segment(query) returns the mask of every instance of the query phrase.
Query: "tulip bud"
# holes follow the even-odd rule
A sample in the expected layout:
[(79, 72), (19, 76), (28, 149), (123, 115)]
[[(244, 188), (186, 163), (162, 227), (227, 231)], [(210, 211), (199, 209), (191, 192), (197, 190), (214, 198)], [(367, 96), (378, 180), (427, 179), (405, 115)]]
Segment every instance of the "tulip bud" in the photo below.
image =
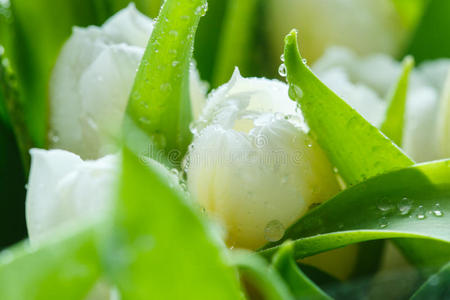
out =
[[(361, 58), (350, 51), (342, 48), (330, 48), (323, 57), (314, 64), (313, 69), (326, 84), (345, 100), (373, 125), (380, 126), (384, 119), (390, 92), (402, 69), (401, 63), (386, 55), (379, 54)], [(443, 89), (444, 83), (450, 68), (450, 59), (442, 59), (434, 61), (423, 63), (410, 74), (405, 117), (405, 122), (402, 147), (408, 155), (418, 162), (447, 158), (440, 147), (449, 137), (442, 134), (447, 123), (443, 119), (448, 117), (441, 111), (444, 111), (445, 103), (449, 101), (444, 95)]]
[(26, 215), (29, 238), (32, 243), (42, 240), (55, 229), (68, 222), (74, 222), (84, 218), (94, 217), (109, 210), (116, 191), (114, 187), (116, 182), (118, 157), (114, 155), (110, 155), (96, 161), (83, 161), (78, 155), (62, 150), (51, 150), (31, 149), (32, 158), (26, 203)]
[[(86, 159), (95, 159), (117, 151), (120, 138), (121, 127), (129, 97), (138, 67), (153, 29), (154, 22), (137, 11), (133, 4), (119, 12), (105, 23), (102, 27), (74, 28), (73, 34), (64, 46), (55, 66), (50, 83), (50, 143), (52, 148), (58, 148), (68, 150), (77, 154)], [(194, 113), (198, 111), (204, 100), (207, 89), (200, 79), (197, 71), (194, 65), (191, 69), (191, 92), (192, 104)]]
[(228, 234), (227, 243), (231, 246), (254, 249), (268, 242), (280, 240), (284, 233), (284, 229), (293, 223), (313, 206), (329, 199), (339, 191), (339, 186), (329, 161), (323, 151), (307, 133), (308, 129), (295, 102), (289, 98), (287, 84), (278, 81), (259, 78), (242, 78), (236, 70), (231, 81), (212, 93), (199, 119), (192, 128), (195, 136), (186, 160), (186, 168), (189, 191), (204, 209), (223, 224)]
[(278, 54), (282, 48), (283, 36), (293, 28), (300, 30), (302, 38), (302, 55), (312, 61), (321, 56), (329, 46), (342, 46), (352, 48), (359, 54), (365, 54), (381, 52), (393, 55), (399, 54), (408, 36), (409, 28), (403, 21), (398, 13), (392, 0), (270, 0), (268, 6), (267, 12), (270, 24), (268, 31), (274, 53)]

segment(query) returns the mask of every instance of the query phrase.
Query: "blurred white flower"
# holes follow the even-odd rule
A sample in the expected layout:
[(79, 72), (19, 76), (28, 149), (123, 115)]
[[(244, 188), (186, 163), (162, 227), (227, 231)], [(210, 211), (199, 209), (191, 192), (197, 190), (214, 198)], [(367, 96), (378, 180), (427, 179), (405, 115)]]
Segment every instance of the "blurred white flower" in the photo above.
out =
[(267, 28), (273, 52), (277, 54), (282, 50), (283, 37), (293, 28), (297, 28), (300, 32), (302, 39), (302, 55), (312, 61), (321, 56), (329, 46), (344, 46), (353, 49), (360, 54), (365, 54), (381, 52), (393, 55), (397, 55), (406, 41), (409, 30), (396, 9), (392, 0), (270, 0), (267, 11), (270, 24)]
[[(114, 152), (118, 150), (117, 144), (120, 139), (121, 127), (129, 97), (137, 70), (154, 26), (154, 22), (137, 11), (134, 5), (130, 5), (112, 17), (101, 27), (91, 26), (87, 28), (74, 28), (72, 35), (64, 46), (55, 66), (50, 83), (50, 134), (49, 139), (52, 148), (58, 148), (68, 150), (77, 154), (86, 159), (95, 159)], [(191, 94), (194, 113), (198, 111), (204, 100), (207, 88), (200, 80), (197, 70), (193, 64), (191, 68)]]
[(32, 163), (30, 172), (26, 202), (26, 218), (30, 241), (34, 243), (44, 239), (62, 225), (71, 222), (75, 222), (85, 218), (93, 218), (102, 213), (108, 211), (116, 193), (115, 184), (118, 168), (118, 155), (110, 155), (96, 161), (83, 161), (78, 155), (62, 150), (51, 150), (31, 149)]
[[(418, 162), (427, 161), (450, 157), (450, 153), (447, 146), (450, 140), (449, 131), (449, 91), (444, 90), (445, 80), (449, 80), (450, 59), (442, 59), (425, 63), (414, 69), (410, 77), (410, 82), (408, 92), (403, 141), (402, 146), (406, 153)], [(330, 48), (323, 57), (313, 65), (313, 69), (326, 84), (358, 111), (370, 122), (376, 126), (380, 126), (384, 119), (390, 91), (397, 80), (403, 65), (388, 56), (380, 54), (361, 58), (350, 51), (342, 48)]]
[(231, 81), (211, 94), (202, 114), (192, 128), (195, 136), (186, 160), (186, 168), (189, 191), (205, 210), (223, 224), (227, 232), (227, 243), (231, 246), (254, 249), (268, 242), (280, 239), (285, 229), (299, 218), (312, 206), (329, 199), (339, 191), (339, 186), (332, 168), (323, 151), (307, 133), (308, 129), (296, 104), (289, 98), (287, 84), (278, 81), (259, 78), (242, 78), (236, 69)]

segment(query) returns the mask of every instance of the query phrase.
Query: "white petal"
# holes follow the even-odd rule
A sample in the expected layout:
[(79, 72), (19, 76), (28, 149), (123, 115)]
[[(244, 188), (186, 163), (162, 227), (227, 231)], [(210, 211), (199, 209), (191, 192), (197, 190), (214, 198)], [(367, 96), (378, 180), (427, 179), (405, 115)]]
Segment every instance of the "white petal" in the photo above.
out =
[(30, 241), (34, 243), (43, 239), (62, 225), (71, 223), (81, 219), (93, 217), (108, 210), (114, 198), (115, 192), (114, 187), (117, 174), (117, 156), (108, 156), (96, 161), (82, 161), (81, 158), (69, 152), (60, 150), (49, 150), (51, 151), (33, 149), (31, 152), (32, 156), (32, 164), (28, 186), (26, 205), (27, 224), (29, 232)]

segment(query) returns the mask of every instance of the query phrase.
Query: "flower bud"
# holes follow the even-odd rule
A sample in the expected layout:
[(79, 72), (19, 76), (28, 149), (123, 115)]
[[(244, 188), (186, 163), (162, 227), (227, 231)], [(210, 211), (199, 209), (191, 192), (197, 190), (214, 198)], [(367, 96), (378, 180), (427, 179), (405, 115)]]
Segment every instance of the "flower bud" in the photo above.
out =
[(269, 20), (268, 32), (272, 47), (272, 52), (278, 55), (282, 48), (283, 36), (293, 28), (297, 28), (300, 32), (302, 37), (302, 53), (308, 60), (313, 61), (320, 57), (329, 46), (344, 46), (353, 49), (360, 54), (365, 54), (381, 52), (393, 55), (399, 54), (408, 36), (409, 30), (408, 25), (404, 23), (391, 0), (270, 0), (268, 6), (267, 12)]
[(227, 243), (231, 246), (254, 249), (268, 242), (279, 240), (284, 235), (284, 230), (315, 205), (329, 199), (339, 191), (339, 186), (330, 164), (324, 152), (308, 134), (308, 129), (295, 102), (289, 98), (287, 85), (278, 81), (259, 78), (243, 78), (237, 70), (230, 81), (211, 94), (202, 114), (192, 128), (195, 136), (186, 160), (186, 168), (189, 191), (204, 209), (223, 224), (228, 234)]
[[(86, 159), (95, 159), (117, 151), (120, 138), (121, 127), (129, 97), (138, 67), (153, 29), (154, 22), (137, 11), (133, 4), (124, 9), (108, 20), (102, 27), (74, 28), (73, 34), (64, 46), (55, 66), (50, 83), (50, 143), (52, 148), (58, 148), (68, 150), (77, 154)], [(191, 95), (194, 113), (198, 111), (204, 101), (206, 90), (205, 85), (201, 82), (196, 68), (192, 65), (191, 72)]]
[[(402, 70), (402, 64), (387, 55), (379, 54), (361, 58), (350, 51), (342, 48), (330, 48), (323, 57), (314, 64), (313, 69), (326, 84), (345, 100), (373, 125), (379, 127), (384, 120), (390, 92)], [(449, 98), (445, 96), (444, 85), (450, 69), (450, 59), (441, 59), (435, 61), (423, 63), (411, 72), (408, 89), (402, 147), (408, 155), (418, 162), (434, 160), (448, 157), (449, 153), (445, 153), (440, 145), (448, 143), (450, 136), (444, 134), (447, 116), (445, 108), (448, 104)]]
[(26, 203), (26, 215), (29, 238), (32, 243), (42, 240), (62, 224), (78, 221), (85, 218), (93, 218), (109, 209), (116, 191), (114, 187), (116, 182), (118, 158), (116, 155), (110, 155), (96, 161), (83, 161), (78, 155), (62, 150), (51, 150), (31, 149), (32, 158)]

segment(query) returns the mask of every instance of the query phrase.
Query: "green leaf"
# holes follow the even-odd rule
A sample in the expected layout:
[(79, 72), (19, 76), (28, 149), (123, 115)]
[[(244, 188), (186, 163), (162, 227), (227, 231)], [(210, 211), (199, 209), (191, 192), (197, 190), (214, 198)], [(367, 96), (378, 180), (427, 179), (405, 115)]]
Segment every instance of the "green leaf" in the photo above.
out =
[(168, 171), (161, 165), (151, 161), (146, 167), (130, 150), (124, 149), (120, 193), (116, 209), (115, 220), (111, 233), (110, 242), (106, 244), (105, 251), (107, 273), (118, 287), (124, 299), (241, 299), (237, 272), (227, 262), (223, 248), (194, 208), (187, 202), (184, 193), (179, 189)]
[[(135, 151), (141, 152), (151, 145), (160, 150), (164, 150), (166, 154), (170, 156), (172, 152), (177, 151), (177, 157), (168, 162), (174, 164), (181, 160), (191, 141), (192, 136), (189, 127), (192, 117), (189, 92), (189, 73), (195, 33), (200, 17), (206, 13), (206, 0), (183, 1), (177, 0), (168, 0), (164, 4), (155, 26), (147, 48), (139, 68), (131, 94), (125, 121), (125, 136), (127, 140), (127, 145), (131, 146)], [(133, 139), (128, 133), (138, 130), (144, 132), (149, 138)]]
[(256, 19), (256, 9), (260, 0), (231, 0), (228, 4), (227, 10), (225, 15), (225, 19), (220, 36), (219, 45), (216, 59), (214, 75), (212, 84), (214, 88), (228, 81), (232, 74), (236, 66), (241, 67), (247, 63), (251, 53), (251, 43), (250, 42)]
[(402, 20), (404, 25), (409, 29), (414, 28), (422, 15), (427, 3), (430, 0), (392, 0)]
[(230, 0), (208, 0), (208, 13), (201, 19), (196, 36), (194, 56), (197, 64), (198, 69), (202, 78), (211, 83), (213, 78), (213, 73), (215, 70), (215, 61), (218, 51), (219, 41), (221, 37), (220, 33), (222, 29), (224, 21), (224, 17)]
[(285, 63), (287, 67), (290, 97), (299, 103), (303, 114), (311, 130), (312, 135), (326, 152), (330, 160), (337, 168), (340, 174), (347, 183), (352, 185), (374, 176), (412, 165), (413, 161), (409, 158), (390, 140), (382, 134), (379, 130), (369, 123), (344, 101), (333, 92), (317, 78), (302, 60), (298, 50), (296, 31), (292, 31), (286, 38), (285, 53)]
[[(423, 164), (381, 175), (349, 188), (310, 212), (299, 220), (287, 230), (281, 241), (267, 245), (261, 253), (266, 256), (272, 256), (279, 248), (282, 242), (289, 239), (294, 240), (294, 254), (296, 258), (302, 258), (355, 243), (372, 240), (393, 238), (398, 239), (409, 238), (414, 239), (418, 244), (403, 253), (412, 260), (426, 256), (426, 267), (440, 266), (447, 261), (450, 256), (450, 197), (450, 160)], [(424, 245), (428, 245), (427, 249), (420, 249)]]
[(233, 262), (239, 269), (241, 276), (250, 287), (257, 290), (258, 296), (247, 297), (251, 299), (256, 298), (261, 298), (269, 300), (283, 300), (296, 299), (291, 293), (287, 285), (283, 282), (283, 278), (278, 274), (276, 270), (269, 265), (265, 260), (253, 253), (242, 251), (233, 252)]
[(409, 78), (410, 73), (414, 66), (414, 61), (412, 57), (409, 56), (404, 59), (403, 64), (403, 70), (391, 94), (390, 99), (389, 105), (387, 109), (385, 119), (380, 128), (382, 132), (398, 145), (402, 146), (403, 132), (405, 120), (405, 112), (407, 96), (408, 92)]
[(283, 278), (285, 282), (289, 285), (291, 291), (296, 299), (332, 299), (324, 292), (301, 271), (293, 257), (293, 242), (285, 242), (280, 248), (273, 258), (273, 266)]
[(22, 103), (20, 99), (18, 88), (15, 76), (10, 68), (8, 59), (6, 59), (3, 53), (0, 53), (0, 106), (3, 106), (5, 116), (4, 117), (5, 121), (9, 122), (14, 132), (21, 155), (24, 172), (27, 176), (30, 163), (29, 151), (34, 145), (28, 131), (25, 120)]
[(450, 1), (446, 0), (430, 0), (412, 38), (406, 53), (412, 55), (418, 63), (427, 60), (435, 59), (443, 57), (450, 57), (450, 17)]
[(88, 229), (62, 239), (57, 239), (35, 248), (24, 243), (13, 248), (0, 253), (0, 299), (5, 300), (30, 299), (42, 300), (55, 299), (83, 299), (92, 288), (100, 276), (100, 261), (95, 241), (95, 230)]
[(433, 300), (446, 299), (450, 298), (450, 261), (436, 274), (430, 277), (416, 292), (411, 298), (411, 300)]

